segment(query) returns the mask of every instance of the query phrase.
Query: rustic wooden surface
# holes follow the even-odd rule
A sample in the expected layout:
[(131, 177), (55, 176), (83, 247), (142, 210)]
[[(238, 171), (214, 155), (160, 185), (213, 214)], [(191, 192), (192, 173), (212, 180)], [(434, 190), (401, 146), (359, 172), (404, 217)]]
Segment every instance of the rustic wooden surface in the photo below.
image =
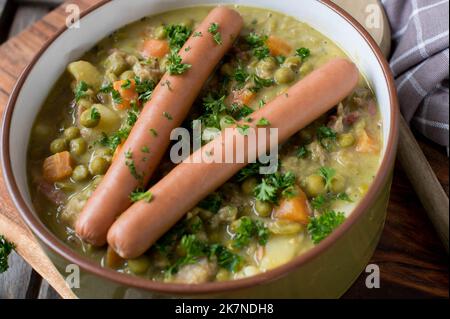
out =
[[(379, 246), (371, 261), (380, 266), (381, 276), (381, 289), (366, 289), (364, 273), (346, 294), (344, 298), (397, 298), (408, 297), (417, 298), (448, 297), (448, 257), (401, 167), (397, 163), (386, 224)], [(70, 297), (70, 293), (48, 260), (37, 247), (34, 238), (24, 225), (8, 197), (1, 176), (0, 178), (0, 232), (6, 235), (18, 245), (18, 254), (11, 255), (10, 262), (11, 268), (6, 274), (0, 275), (0, 298), (58, 298), (57, 294), (38, 273), (48, 279), (64, 297)], [(0, 47), (0, 113), (2, 112), (15, 82), (20, 73), (40, 47), (58, 30), (64, 25), (65, 17), (64, 8), (59, 8), (29, 28)], [(45, 14), (59, 0), (16, 0), (13, 6), (10, 1), (0, 0), (0, 43), (8, 36), (16, 35), (20, 30)], [(448, 160), (445, 150), (417, 136), (426, 155), (448, 195)], [(77, 0), (70, 3), (78, 3), (83, 11), (98, 0)], [(19, 255), (23, 256), (37, 271), (26, 264)], [(6, 31), (5, 26), (10, 26)]]

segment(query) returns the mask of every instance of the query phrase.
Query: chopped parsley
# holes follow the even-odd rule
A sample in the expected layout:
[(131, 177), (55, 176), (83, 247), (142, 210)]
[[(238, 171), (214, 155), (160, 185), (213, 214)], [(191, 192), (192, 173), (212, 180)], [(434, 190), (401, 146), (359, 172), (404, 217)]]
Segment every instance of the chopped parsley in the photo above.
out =
[(279, 55), (280, 56), (276, 56), (275, 58), (279, 65), (283, 64), (285, 62), (286, 58), (285, 56)]
[(272, 125), (271, 124), (270, 121), (263, 117), (264, 118), (259, 119), (256, 125), (259, 127), (263, 127)]
[(138, 100), (143, 103), (144, 103), (151, 99), (152, 94), (155, 87), (155, 83), (152, 81), (147, 79), (143, 80), (140, 78), (136, 76), (135, 79), (135, 89), (136, 91), (139, 95)]
[(8, 262), (8, 257), (12, 251), (15, 247), (15, 245), (7, 240), (3, 235), (0, 235), (0, 274), (4, 272), (6, 272), (9, 267)]
[(112, 94), (112, 98), (115, 104), (120, 104), (124, 101), (123, 100), (121, 96), (119, 91), (112, 89), (111, 94)]
[(193, 37), (202, 37), (203, 36), (202, 33), (203, 32), (197, 31), (195, 33), (194, 31)]
[(110, 83), (103, 85), (99, 90), (100, 93), (111, 93), (113, 90), (113, 85)]
[(90, 114), (90, 118), (93, 120), (100, 120), (101, 116), (101, 115), (97, 108), (96, 107), (92, 107), (91, 110)]
[(149, 147), (148, 146), (144, 146), (141, 148), (141, 152), (146, 153), (150, 153)]
[(242, 125), (237, 125), (237, 129), (240, 134), (245, 136), (249, 134), (249, 132), (250, 126), (246, 124)]
[(249, 89), (251, 91), (255, 93), (256, 93), (265, 87), (269, 87), (273, 85), (274, 84), (274, 80), (272, 79), (264, 79), (255, 74), (253, 74), (249, 76), (249, 78), (253, 83), (253, 87)]
[(220, 194), (216, 192), (214, 192), (201, 201), (197, 206), (201, 208), (209, 211), (213, 213), (217, 213), (220, 208), (222, 204), (223, 200)]
[(319, 211), (323, 211), (326, 209), (328, 209), (332, 202), (338, 200), (342, 201), (353, 202), (352, 201), (349, 196), (345, 193), (333, 194), (329, 193), (324, 195), (323, 194), (313, 198), (311, 201), (311, 205), (314, 210)]
[(130, 199), (133, 203), (136, 202), (140, 201), (144, 201), (148, 203), (152, 200), (152, 192), (151, 194), (150, 190), (146, 191), (141, 190), (143, 189), (138, 188), (130, 194)]
[(219, 31), (219, 24), (217, 23), (211, 23), (210, 27), (208, 28), (208, 32), (212, 34), (213, 36), (213, 38), (216, 44), (221, 45), (222, 43), (222, 39), (221, 35)]
[(245, 38), (247, 43), (252, 49), (253, 55), (260, 60), (270, 56), (270, 51), (266, 44), (266, 42), (268, 38), (266, 35), (259, 35), (253, 32), (252, 32)]
[(163, 112), (163, 116), (169, 120), (171, 120), (169, 121), (173, 120), (173, 118), (170, 113), (166, 112)]
[(335, 213), (337, 212), (331, 210), (319, 215), (321, 216), (312, 217), (307, 227), (308, 233), (309, 233), (314, 244), (317, 244), (327, 237), (340, 225), (344, 222), (345, 218), (345, 214), (341, 212)]
[(297, 151), (297, 157), (299, 158), (303, 158), (303, 159), (308, 157), (310, 153), (310, 152), (307, 148), (306, 146), (301, 146)]
[(242, 66), (242, 65), (239, 64), (234, 73), (233, 77), (239, 85), (241, 87), (243, 86), (249, 77), (249, 75)]
[(89, 88), (88, 84), (86, 82), (82, 81), (80, 81), (77, 85), (75, 89), (75, 99), (78, 103), (79, 100), (88, 96), (87, 92)]
[(262, 178), (261, 182), (255, 187), (254, 192), (256, 199), (266, 202), (270, 202), (274, 204), (278, 204), (280, 196), (286, 197), (290, 197), (294, 194), (295, 176), (292, 172), (282, 173), (277, 172), (268, 176), (263, 178)]
[(331, 185), (335, 175), (336, 175), (336, 170), (332, 168), (326, 167), (321, 167), (319, 170), (319, 174), (325, 181), (325, 185), (327, 189), (330, 189)]
[(125, 156), (126, 160), (125, 163), (129, 170), (132, 176), (137, 180), (141, 182), (143, 180), (143, 176), (139, 173), (137, 171), (135, 163), (133, 159), (133, 155), (131, 151), (129, 149), (126, 153), (125, 151)]
[(188, 39), (192, 32), (193, 31), (189, 28), (183, 25), (169, 25), (164, 28), (164, 29), (167, 35), (167, 36), (171, 50), (177, 51), (181, 49), (181, 48)]
[(302, 48), (304, 47), (297, 49), (296, 51), (296, 55), (300, 57), (304, 60), (310, 56), (310, 54), (311, 54), (309, 49), (307, 48)]
[(215, 244), (210, 246), (210, 256), (216, 256), (218, 265), (223, 268), (227, 269), (231, 272), (237, 272), (239, 269), (242, 262), (242, 258), (238, 255), (233, 253), (229, 250), (223, 246), (218, 244)]
[(169, 56), (168, 59), (167, 69), (170, 75), (180, 75), (187, 71), (188, 69), (192, 67), (192, 65), (188, 64), (182, 63), (182, 59), (180, 55), (174, 51), (172, 51)]
[(154, 129), (152, 128), (149, 130), (151, 134), (155, 137), (159, 136), (158, 135), (157, 131)]
[(124, 79), (123, 85), (122, 83), (121, 88), (126, 89), (130, 89), (131, 87), (131, 80), (129, 79), (125, 80)]
[(233, 238), (233, 247), (238, 248), (242, 248), (248, 245), (253, 237), (257, 240), (260, 245), (266, 245), (269, 235), (269, 231), (262, 221), (258, 220), (254, 220), (247, 216), (244, 216), (239, 219)]
[(259, 175), (260, 169), (262, 165), (260, 162), (254, 162), (256, 163), (251, 163), (239, 171), (235, 178), (239, 182), (241, 182), (250, 177), (252, 177), (258, 175)]
[(337, 136), (336, 132), (332, 129), (326, 126), (322, 125), (323, 126), (318, 127), (316, 133), (318, 139), (320, 144), (326, 149), (328, 150), (330, 147), (330, 142), (334, 142), (335, 141)]
[(236, 116), (237, 119), (241, 119), (246, 117), (253, 113), (255, 111), (249, 107), (250, 106), (244, 105), (243, 106), (237, 109)]

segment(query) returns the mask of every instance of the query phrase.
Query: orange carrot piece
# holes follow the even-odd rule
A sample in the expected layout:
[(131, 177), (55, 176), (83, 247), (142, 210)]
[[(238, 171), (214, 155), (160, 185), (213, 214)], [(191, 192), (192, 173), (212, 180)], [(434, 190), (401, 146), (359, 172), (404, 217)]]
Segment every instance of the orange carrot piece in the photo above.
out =
[(231, 104), (236, 103), (242, 105), (248, 105), (253, 99), (255, 97), (255, 93), (247, 89), (243, 89), (239, 90), (236, 90), (232, 92), (230, 98), (229, 96), (230, 102)]
[(287, 43), (283, 40), (274, 36), (269, 36), (268, 40), (267, 41), (267, 45), (270, 51), (271, 55), (276, 56), (286, 56), (290, 54), (292, 50), (292, 47)]
[(274, 217), (300, 223), (306, 226), (309, 222), (309, 218), (311, 211), (305, 193), (301, 189), (297, 189), (297, 193), (295, 197), (289, 198), (285, 198), (281, 201), (279, 206), (275, 208)]
[(53, 155), (45, 159), (43, 165), (43, 175), (46, 180), (50, 182), (54, 182), (62, 180), (72, 175), (72, 160), (69, 151), (65, 151)]
[(130, 81), (129, 88), (128, 88), (121, 87), (128, 82), (125, 80), (120, 80), (115, 82), (114, 82), (113, 86), (114, 90), (118, 91), (122, 98), (122, 102), (120, 104), (116, 104), (117, 109), (124, 110), (124, 109), (128, 109), (130, 107), (131, 101), (135, 100), (135, 102), (138, 98), (138, 93), (136, 92), (135, 85), (135, 81), (133, 80), (128, 80)]
[(357, 143), (356, 147), (356, 151), (358, 152), (365, 153), (374, 153), (379, 151), (379, 146), (377, 142), (367, 134), (366, 130), (361, 130), (363, 131), (359, 134)]
[(152, 57), (162, 58), (163, 57), (167, 54), (169, 53), (169, 45), (167, 41), (163, 40), (151, 39), (149, 39), (144, 42), (141, 52), (143, 56), (147, 58)]

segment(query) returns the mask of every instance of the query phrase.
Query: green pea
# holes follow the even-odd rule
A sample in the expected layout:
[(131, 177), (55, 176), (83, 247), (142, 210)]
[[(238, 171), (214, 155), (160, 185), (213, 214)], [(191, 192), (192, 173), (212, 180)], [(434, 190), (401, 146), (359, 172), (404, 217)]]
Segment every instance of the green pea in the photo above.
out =
[(107, 58), (105, 63), (106, 67), (108, 73), (111, 73), (117, 76), (118, 75), (124, 72), (128, 67), (128, 65), (126, 61), (124, 56), (119, 52), (114, 52)]
[(80, 135), (80, 130), (76, 127), (70, 127), (64, 130), (64, 137), (68, 140), (72, 140), (78, 138)]
[(281, 220), (278, 220), (268, 224), (268, 228), (270, 232), (276, 235), (289, 235), (296, 234), (303, 230), (303, 226), (299, 223), (279, 219)]
[(109, 167), (109, 163), (105, 158), (101, 157), (96, 157), (91, 161), (89, 169), (91, 174), (94, 176), (99, 175), (104, 175)]
[(132, 259), (128, 260), (128, 266), (129, 270), (135, 274), (143, 274), (150, 268), (151, 262), (148, 256), (141, 256), (141, 257), (134, 259)]
[(219, 281), (225, 281), (229, 280), (230, 276), (230, 274), (228, 270), (222, 268), (221, 270), (220, 268), (216, 275), (216, 280)]
[(288, 57), (283, 64), (283, 66), (290, 68), (292, 71), (297, 72), (299, 69), (302, 63), (302, 59), (298, 56), (290, 56), (292, 57)]
[(258, 183), (257, 179), (255, 178), (248, 178), (242, 183), (241, 188), (245, 195), (253, 195), (254, 190)]
[(67, 141), (63, 138), (57, 138), (59, 139), (55, 139), (50, 145), (50, 151), (54, 154), (62, 152), (67, 150), (68, 148)]
[(81, 114), (80, 119), (80, 124), (87, 128), (92, 128), (96, 127), (99, 123), (100, 122), (100, 118), (93, 117), (92, 114), (92, 110), (91, 108), (86, 110)]
[(87, 144), (85, 140), (84, 139), (80, 137), (70, 141), (70, 152), (74, 154), (79, 156), (85, 153), (87, 148)]
[(331, 190), (332, 192), (337, 194), (338, 193), (344, 192), (346, 185), (346, 180), (342, 175), (338, 175), (338, 174), (334, 176), (331, 182)]
[(220, 126), (222, 130), (223, 130), (232, 126), (236, 123), (236, 122), (233, 117), (226, 115), (227, 116), (223, 116), (220, 120)]
[(72, 179), (77, 182), (79, 182), (87, 179), (88, 178), (90, 173), (89, 172), (88, 168), (84, 165), (79, 165), (75, 167), (72, 173)]
[(343, 133), (345, 134), (340, 134), (338, 137), (338, 142), (340, 146), (345, 148), (354, 145), (355, 141), (353, 134), (349, 133)]
[(155, 39), (161, 40), (166, 38), (167, 34), (165, 29), (164, 26), (160, 25), (162, 26), (158, 26), (154, 31), (153, 35)]
[(309, 197), (315, 197), (319, 195), (324, 193), (326, 190), (326, 185), (324, 179), (319, 175), (311, 175), (306, 178), (306, 193), (307, 193)]
[(124, 72), (120, 75), (120, 79), (123, 80), (131, 80), (135, 78), (135, 73), (133, 71), (129, 70)]
[(276, 71), (274, 76), (275, 80), (278, 84), (287, 84), (292, 82), (295, 78), (295, 73), (290, 68), (284, 67), (282, 67)]
[(256, 71), (259, 76), (264, 78), (268, 78), (272, 76), (274, 71), (277, 67), (277, 63), (275, 59), (272, 57), (268, 57), (258, 62), (258, 63), (256, 67)]
[(89, 109), (93, 104), (91, 100), (90, 99), (82, 98), (84, 99), (80, 99), (77, 103), (78, 106), (83, 109)]
[(272, 212), (273, 207), (272, 206), (270, 203), (258, 200), (255, 203), (255, 209), (259, 216), (264, 217), (269, 217)]

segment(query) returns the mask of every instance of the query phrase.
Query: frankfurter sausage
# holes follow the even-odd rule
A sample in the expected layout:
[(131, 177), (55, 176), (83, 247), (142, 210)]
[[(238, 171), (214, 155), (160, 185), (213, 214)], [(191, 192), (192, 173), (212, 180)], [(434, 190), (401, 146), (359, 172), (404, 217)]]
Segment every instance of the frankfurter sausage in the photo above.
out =
[[(227, 139), (234, 140), (242, 131), (235, 127), (231, 136), (222, 133), (212, 141), (195, 152), (150, 189), (154, 199), (149, 203), (142, 201), (135, 203), (117, 219), (108, 232), (107, 241), (119, 255), (125, 258), (133, 258), (142, 254), (176, 223), (188, 210), (193, 208), (201, 200), (228, 180), (248, 163), (267, 150), (267, 143), (257, 144), (257, 148), (245, 148), (245, 163), (195, 163), (194, 158), (217, 147), (221, 148), (222, 154), (235, 151), (236, 145), (232, 143), (227, 143)], [(344, 59), (335, 59), (312, 73), (289, 89), (286, 93), (281, 95), (251, 116), (254, 124), (261, 118), (268, 120), (271, 128), (278, 128), (278, 142), (282, 143), (294, 134), (312, 122), (345, 98), (356, 87), (359, 77), (358, 68), (351, 62)], [(253, 130), (257, 136), (259, 130)]]
[[(168, 71), (163, 77), (153, 92), (151, 100), (146, 103), (140, 115), (129, 136), (100, 184), (83, 209), (76, 223), (76, 232), (83, 239), (91, 244), (99, 246), (105, 244), (107, 231), (119, 214), (129, 207), (131, 203), (129, 197), (130, 193), (138, 187), (145, 187), (154, 171), (158, 165), (170, 142), (170, 133), (172, 129), (181, 125), (194, 101), (207, 79), (221, 59), (230, 48), (239, 34), (243, 24), (243, 18), (235, 11), (225, 7), (217, 7), (211, 11), (201, 24), (180, 50), (179, 54), (182, 59), (182, 63), (192, 65), (189, 69), (180, 75), (170, 75)], [(221, 43), (217, 43), (207, 29), (214, 23), (218, 24), (221, 37)], [(142, 152), (143, 148), (150, 151)]]

